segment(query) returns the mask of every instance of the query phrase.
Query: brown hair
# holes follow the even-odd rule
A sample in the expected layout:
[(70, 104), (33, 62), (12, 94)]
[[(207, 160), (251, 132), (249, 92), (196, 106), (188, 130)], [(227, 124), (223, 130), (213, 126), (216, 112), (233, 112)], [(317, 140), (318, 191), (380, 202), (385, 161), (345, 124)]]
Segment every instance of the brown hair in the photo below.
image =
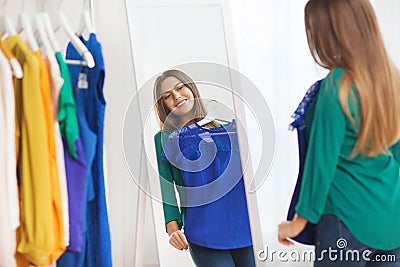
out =
[(342, 78), (339, 96), (341, 105), (346, 116), (354, 123), (354, 119), (349, 111), (348, 100), (352, 82), (356, 87), (360, 102), (360, 121), (358, 138), (351, 157), (360, 154), (373, 157), (385, 151), (399, 139), (400, 129), (400, 76), (398, 70), (391, 61), (388, 56), (372, 5), (369, 0), (309, 0), (305, 8), (305, 26), (309, 47), (314, 60), (321, 66), (330, 70), (340, 67), (346, 71)]
[[(165, 79), (172, 76), (176, 78), (182, 82), (186, 87), (190, 89), (194, 96), (194, 105), (192, 110), (193, 116), (192, 114), (193, 119), (185, 124), (189, 124), (197, 122), (203, 119), (207, 114), (207, 112), (202, 101), (197, 87), (193, 80), (189, 76), (183, 72), (178, 70), (172, 69), (164, 72), (156, 78), (154, 86), (153, 91), (155, 106), (158, 117), (160, 121), (160, 127), (162, 131), (170, 131), (182, 127), (182, 125), (176, 125), (177, 119), (176, 115), (172, 113), (170, 115), (170, 110), (166, 107), (163, 100), (161, 96), (161, 85)], [(209, 124), (213, 126), (218, 126), (215, 121)]]

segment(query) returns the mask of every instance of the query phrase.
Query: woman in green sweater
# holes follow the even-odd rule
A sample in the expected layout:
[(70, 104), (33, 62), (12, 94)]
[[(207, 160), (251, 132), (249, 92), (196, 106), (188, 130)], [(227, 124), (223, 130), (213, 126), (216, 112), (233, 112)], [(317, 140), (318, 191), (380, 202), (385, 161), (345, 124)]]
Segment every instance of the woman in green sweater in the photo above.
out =
[(305, 7), (305, 22), (308, 41), (311, 53), (318, 64), (331, 71), (322, 83), (318, 94), (310, 105), (306, 112), (305, 123), (308, 146), (299, 201), (296, 207), (296, 214), (293, 220), (281, 223), (279, 227), (278, 238), (281, 243), (287, 245), (293, 244), (288, 238), (296, 237), (304, 228), (307, 222), (317, 224), (315, 266), (400, 266), (400, 141), (400, 77), (399, 72), (387, 55), (373, 8), (368, 0), (310, 0)]

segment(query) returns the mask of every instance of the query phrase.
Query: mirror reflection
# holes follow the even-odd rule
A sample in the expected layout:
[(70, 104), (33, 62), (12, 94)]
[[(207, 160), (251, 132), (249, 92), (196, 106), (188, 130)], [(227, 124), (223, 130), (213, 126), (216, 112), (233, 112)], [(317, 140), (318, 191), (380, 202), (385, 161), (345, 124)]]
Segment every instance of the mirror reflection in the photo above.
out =
[[(155, 106), (160, 124), (160, 131), (155, 136), (156, 152), (160, 179), (166, 230), (169, 236), (169, 243), (178, 250), (184, 250), (189, 249), (191, 256), (197, 266), (255, 266), (247, 207), (235, 121), (221, 123), (209, 116), (201, 98), (199, 90), (193, 80), (183, 72), (178, 70), (167, 70), (157, 77), (154, 87)], [(175, 185), (179, 195), (180, 205), (176, 204)]]
[[(141, 112), (141, 124), (144, 128), (144, 151), (148, 178), (141, 175), (139, 183), (149, 192), (156, 237), (157, 251), (160, 265), (170, 266), (212, 266), (210, 261), (216, 261), (218, 266), (255, 266), (252, 234), (256, 236), (262, 236), (251, 228), (249, 217), (251, 207), (246, 196), (244, 171), (252, 164), (242, 164), (241, 157), (246, 158), (247, 154), (241, 153), (239, 147), (238, 129), (245, 123), (238, 114), (232, 89), (232, 77), (228, 67), (218, 67), (214, 72), (207, 69), (205, 61), (230, 66), (231, 55), (227, 45), (225, 28), (221, 5), (198, 5), (140, 6), (128, 1), (128, 6), (131, 29), (136, 80), (139, 88), (136, 96)], [(138, 239), (151, 238), (139, 234)]]

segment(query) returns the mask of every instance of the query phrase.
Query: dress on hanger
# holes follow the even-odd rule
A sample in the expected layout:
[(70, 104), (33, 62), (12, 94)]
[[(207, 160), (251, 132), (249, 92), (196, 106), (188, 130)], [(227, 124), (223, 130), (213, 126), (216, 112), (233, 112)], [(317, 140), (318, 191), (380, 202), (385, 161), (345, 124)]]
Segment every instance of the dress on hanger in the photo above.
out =
[(241, 163), (235, 122), (234, 119), (232, 123), (214, 128), (204, 128), (195, 123), (172, 132), (164, 146), (163, 159), (181, 170), (184, 183), (186, 211), (184, 231), (188, 242), (205, 247), (217, 249), (233, 249), (251, 246), (252, 243)]
[(16, 153), (18, 161), (17, 170), (17, 175), (19, 186), (20, 208), (20, 218), (23, 223), (20, 227), (20, 234), (17, 241), (17, 260), (25, 258), (36, 265), (48, 265), (53, 243), (53, 225), (52, 220), (53, 216), (52, 197), (50, 155), (47, 138), (47, 124), (40, 87), (39, 64), (36, 58), (24, 43), (20, 35), (7, 37), (4, 43), (11, 51), (22, 65), (24, 74), (21, 80), (14, 79), (16, 114)]
[[(322, 80), (319, 80), (310, 87), (303, 98), (298, 107), (292, 116), (294, 120), (290, 125), (290, 130), (297, 129), (298, 140), (299, 162), (299, 171), (295, 189), (293, 193), (287, 217), (288, 220), (292, 220), (295, 214), (295, 207), (297, 203), (299, 198), (302, 181), (305, 160), (307, 148), (307, 143), (305, 131), (305, 114), (310, 105), (313, 110), (315, 107), (315, 99), (320, 88)], [(316, 225), (308, 222), (305, 228), (298, 236), (292, 239), (298, 242), (309, 245), (314, 245), (315, 241), (315, 233)]]
[(63, 209), (61, 193), (60, 179), (58, 167), (56, 146), (54, 128), (54, 118), (52, 110), (50, 85), (50, 81), (47, 68), (39, 50), (33, 52), (39, 64), (40, 90), (43, 103), (43, 107), (46, 124), (47, 140), (48, 149), (50, 157), (51, 185), (52, 215), (53, 213), (52, 222), (53, 226), (52, 239), (53, 239), (52, 250), (49, 256), (48, 264), (53, 263), (62, 255), (66, 248), (64, 241), (64, 228)]
[(60, 52), (56, 52), (55, 55), (59, 65), (61, 75), (64, 81), (59, 96), (59, 100), (58, 117), (64, 149), (64, 157), (67, 180), (68, 196), (68, 203), (70, 227), (69, 229), (70, 235), (68, 251), (81, 252), (83, 245), (84, 204), (86, 176), (87, 171), (85, 157), (79, 133), (79, 129), (77, 115), (70, 74), (68, 67), (65, 63)]
[[(91, 33), (88, 40), (81, 39), (93, 56), (95, 61), (95, 68), (90, 68), (70, 65), (71, 80), (73, 84), (79, 124), (80, 134), (85, 152), (88, 171), (86, 197), (87, 202), (85, 208), (86, 219), (84, 227), (84, 244), (86, 243), (81, 253), (65, 253), (57, 264), (60, 266), (72, 266), (99, 267), (108, 267), (112, 266), (111, 252), (111, 243), (108, 220), (105, 191), (103, 163), (103, 142), (105, 103), (103, 92), (103, 88), (105, 72), (101, 46), (97, 39), (95, 34)], [(70, 42), (67, 49), (67, 59), (78, 60), (83, 59)]]
[(64, 149), (60, 131), (60, 128), (58, 119), (59, 99), (60, 91), (64, 81), (61, 76), (60, 70), (56, 58), (54, 54), (47, 54), (44, 60), (48, 73), (50, 84), (51, 106), (53, 123), (54, 127), (54, 136), (58, 169), (59, 178), (61, 195), (63, 218), (64, 240), (64, 244), (66, 247), (69, 246), (70, 233), (69, 230), (70, 226), (69, 219), (68, 194), (67, 182), (65, 164), (64, 153)]

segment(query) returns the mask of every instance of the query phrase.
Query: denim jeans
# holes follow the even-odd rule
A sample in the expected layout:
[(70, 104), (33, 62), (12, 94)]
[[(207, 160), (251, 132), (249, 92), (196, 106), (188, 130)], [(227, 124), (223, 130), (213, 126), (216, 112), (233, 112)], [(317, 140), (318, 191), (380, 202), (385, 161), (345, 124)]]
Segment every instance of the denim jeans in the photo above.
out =
[(349, 266), (354, 267), (375, 267), (380, 266), (391, 267), (400, 266), (400, 248), (394, 250), (386, 251), (369, 248), (358, 241), (354, 237), (343, 223), (336, 215), (327, 214), (322, 216), (317, 226), (316, 244), (315, 251), (316, 252), (314, 266), (317, 267), (345, 267)]
[(221, 250), (217, 249), (213, 249), (196, 245), (190, 242), (189, 247), (190, 253), (194, 262), (197, 267), (255, 267), (255, 263), (253, 251), (253, 247), (251, 246), (235, 249)]

